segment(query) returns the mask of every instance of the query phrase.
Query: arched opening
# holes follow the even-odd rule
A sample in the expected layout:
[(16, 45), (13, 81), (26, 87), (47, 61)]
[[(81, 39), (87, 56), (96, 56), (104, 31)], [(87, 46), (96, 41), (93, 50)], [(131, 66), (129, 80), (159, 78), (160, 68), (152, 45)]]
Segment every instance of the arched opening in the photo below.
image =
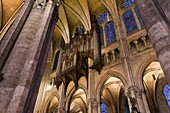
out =
[(79, 88), (74, 94), (71, 98), (71, 99), (70, 103), (71, 101), (70, 108), (69, 109), (70, 113), (87, 113), (86, 101), (87, 97), (83, 89)]
[[(146, 97), (150, 111), (153, 113), (168, 113), (170, 112), (168, 106), (166, 99), (166, 97), (164, 91), (168, 94), (169, 93), (165, 91), (166, 88), (165, 86), (167, 83), (165, 79), (164, 74), (160, 66), (159, 62), (151, 62), (150, 65), (148, 65), (144, 72), (143, 79), (143, 85), (145, 90), (146, 96)], [(170, 91), (169, 92), (170, 94)]]
[(122, 82), (119, 78), (113, 77), (109, 77), (111, 78), (108, 78), (106, 82), (102, 85), (101, 91), (101, 95), (100, 99), (101, 97), (100, 103), (101, 101), (101, 113), (129, 113), (127, 112), (125, 111), (130, 109), (127, 109), (125, 105), (129, 106), (128, 105), (128, 104), (126, 100), (127, 100), (125, 95), (124, 86)]
[(46, 110), (46, 113), (55, 113), (59, 110), (57, 109), (58, 107), (59, 101), (57, 97), (55, 96), (53, 96), (49, 102)]

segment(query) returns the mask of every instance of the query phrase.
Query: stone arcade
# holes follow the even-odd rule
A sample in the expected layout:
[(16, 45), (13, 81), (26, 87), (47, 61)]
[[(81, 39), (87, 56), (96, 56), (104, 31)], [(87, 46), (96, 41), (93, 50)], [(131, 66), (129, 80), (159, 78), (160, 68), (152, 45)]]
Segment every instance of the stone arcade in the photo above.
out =
[(13, 1), (5, 0), (0, 0), (0, 91), (0, 113), (91, 113), (170, 113), (170, 107), (170, 75), (170, 0), (77, 0), (17, 0)]

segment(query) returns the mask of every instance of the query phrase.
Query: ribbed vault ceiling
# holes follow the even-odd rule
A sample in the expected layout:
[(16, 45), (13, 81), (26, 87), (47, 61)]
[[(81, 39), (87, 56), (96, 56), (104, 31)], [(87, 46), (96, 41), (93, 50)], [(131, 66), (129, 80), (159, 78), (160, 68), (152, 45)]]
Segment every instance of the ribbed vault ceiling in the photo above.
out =
[[(59, 7), (59, 19), (57, 23), (56, 24), (56, 29), (54, 33), (54, 41), (57, 42), (62, 38), (64, 38), (65, 42), (68, 43), (70, 42), (70, 37), (72, 37), (74, 30), (76, 26), (81, 26), (81, 25), (86, 29), (84, 30), (89, 31), (91, 28), (91, 21), (93, 17), (103, 10), (105, 10), (105, 9), (109, 11), (113, 18), (118, 16), (116, 12), (117, 12), (117, 5), (115, 4), (120, 4), (117, 2), (121, 0), (61, 0), (61, 4)], [(0, 17), (2, 25), (2, 26), (5, 25), (10, 18), (21, 5), (23, 2), (23, 0), (17, 0), (13, 1), (5, 0), (0, 0), (1, 9), (0, 10)]]
[(60, 3), (62, 3), (59, 8), (59, 19), (56, 25), (57, 30), (59, 31), (61, 35), (59, 37), (57, 34), (55, 38), (61, 38), (63, 37), (66, 43), (69, 43), (70, 41), (70, 36), (71, 38), (73, 34), (76, 27), (82, 25), (85, 29), (86, 31), (90, 31), (91, 29), (91, 21), (93, 17), (97, 15), (97, 14), (103, 10), (108, 10), (111, 14), (116, 16), (117, 9), (116, 0), (64, 0)]
[(1, 27), (3, 27), (12, 16), (21, 5), (23, 2), (23, 0), (0, 0), (0, 19)]

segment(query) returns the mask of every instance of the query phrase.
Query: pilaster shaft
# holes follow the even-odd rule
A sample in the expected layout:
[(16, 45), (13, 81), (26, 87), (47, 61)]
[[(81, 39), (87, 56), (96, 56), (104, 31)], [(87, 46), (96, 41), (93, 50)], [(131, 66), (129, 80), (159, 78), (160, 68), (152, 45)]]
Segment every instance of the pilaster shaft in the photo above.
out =
[[(46, 35), (52, 15), (54, 7), (53, 3), (49, 2), (44, 8), (40, 8), (34, 7), (31, 11), (19, 35), (12, 51), (2, 71), (4, 74), (4, 79), (0, 84), (0, 99), (1, 97), (0, 104), (0, 108), (2, 113), (21, 113), (21, 112), (28, 113), (29, 111), (27, 107), (27, 105), (25, 105), (26, 101), (26, 97), (27, 99), (29, 98), (28, 93), (33, 93), (29, 91), (31, 87), (35, 87), (31, 85), (31, 82), (34, 77), (34, 72), (36, 72), (36, 69), (39, 58), (40, 57)], [(25, 112), (23, 111), (24, 109), (24, 104), (26, 108), (27, 108)], [(33, 107), (31, 110), (33, 111)], [(41, 81), (41, 76), (40, 79)]]

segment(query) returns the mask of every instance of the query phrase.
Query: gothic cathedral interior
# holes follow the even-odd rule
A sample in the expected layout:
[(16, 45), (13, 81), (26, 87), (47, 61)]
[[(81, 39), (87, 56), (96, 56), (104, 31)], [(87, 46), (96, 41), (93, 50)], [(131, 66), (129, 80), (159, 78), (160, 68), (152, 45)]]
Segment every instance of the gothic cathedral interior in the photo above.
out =
[(170, 113), (170, 22), (170, 0), (0, 0), (0, 113)]

